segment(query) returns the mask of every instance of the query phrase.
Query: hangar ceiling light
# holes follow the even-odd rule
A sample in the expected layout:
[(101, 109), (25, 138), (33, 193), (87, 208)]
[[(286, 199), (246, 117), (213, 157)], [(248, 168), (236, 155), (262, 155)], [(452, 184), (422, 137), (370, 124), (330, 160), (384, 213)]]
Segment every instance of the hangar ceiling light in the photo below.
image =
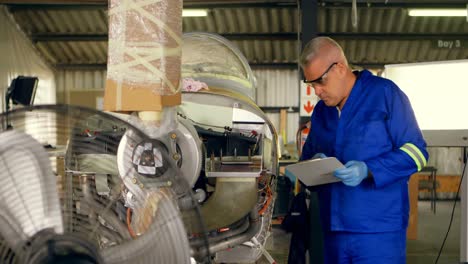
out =
[(207, 11), (206, 9), (183, 9), (182, 17), (206, 17), (208, 12)]
[(409, 9), (409, 16), (438, 16), (443, 17), (441, 16), (448, 17), (464, 17), (468, 15), (468, 9), (465, 9), (461, 8), (459, 9)]

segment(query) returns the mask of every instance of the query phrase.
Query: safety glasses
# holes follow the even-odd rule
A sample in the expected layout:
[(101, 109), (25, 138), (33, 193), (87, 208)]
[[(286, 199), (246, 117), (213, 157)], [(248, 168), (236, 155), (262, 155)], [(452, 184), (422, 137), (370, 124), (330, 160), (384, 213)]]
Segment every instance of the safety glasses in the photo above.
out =
[(308, 80), (304, 78), (303, 82), (307, 84), (311, 84), (312, 85), (317, 84), (322, 85), (324, 84), (324, 80), (327, 76), (328, 73), (332, 68), (334, 66), (339, 63), (337, 62), (335, 62), (331, 64), (323, 74), (319, 77), (313, 80)]

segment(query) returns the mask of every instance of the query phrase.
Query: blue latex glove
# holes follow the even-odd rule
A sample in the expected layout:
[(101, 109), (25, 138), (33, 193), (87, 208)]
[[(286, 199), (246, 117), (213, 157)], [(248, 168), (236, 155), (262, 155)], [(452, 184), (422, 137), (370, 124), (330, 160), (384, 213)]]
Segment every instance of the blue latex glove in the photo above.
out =
[(317, 153), (310, 159), (320, 159), (318, 158), (322, 159), (320, 158), (326, 158), (327, 156), (323, 153)]
[(338, 169), (334, 171), (334, 176), (341, 179), (345, 185), (350, 186), (354, 186), (352, 187), (359, 185), (362, 181), (364, 179), (368, 177), (368, 170), (367, 166), (364, 162), (358, 161), (350, 161), (345, 164), (345, 168)]
[(292, 180), (293, 179), (297, 178), (296, 177), (293, 173), (286, 168), (285, 171), (284, 176), (285, 176)]

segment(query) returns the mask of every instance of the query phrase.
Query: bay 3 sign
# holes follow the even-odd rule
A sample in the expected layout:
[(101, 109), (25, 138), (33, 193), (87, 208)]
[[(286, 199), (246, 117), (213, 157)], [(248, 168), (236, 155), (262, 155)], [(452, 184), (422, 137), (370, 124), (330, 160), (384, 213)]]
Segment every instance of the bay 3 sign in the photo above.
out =
[(466, 44), (463, 40), (435, 40), (433, 43), (436, 48), (450, 49), (461, 48), (468, 45), (463, 45)]

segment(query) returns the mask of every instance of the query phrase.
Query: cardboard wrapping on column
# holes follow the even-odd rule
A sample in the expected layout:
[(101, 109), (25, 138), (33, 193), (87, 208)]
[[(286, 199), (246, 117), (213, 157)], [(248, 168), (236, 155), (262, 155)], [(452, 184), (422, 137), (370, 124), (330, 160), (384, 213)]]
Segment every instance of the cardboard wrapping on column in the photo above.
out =
[(118, 96), (117, 82), (111, 80), (107, 80), (106, 85), (104, 105), (104, 109), (108, 111), (161, 111), (163, 106), (173, 106), (181, 104), (181, 94), (177, 93), (173, 95), (159, 95), (152, 92), (150, 87), (139, 87), (123, 85), (121, 91), (120, 98), (126, 98), (121, 101), (121, 106), (117, 108)]
[(111, 111), (159, 111), (165, 106), (172, 106), (180, 104), (181, 100), (179, 84), (181, 68), (182, 0), (149, 0), (145, 1), (129, 0), (111, 0), (109, 8), (109, 51), (106, 87), (104, 101), (104, 109)]

